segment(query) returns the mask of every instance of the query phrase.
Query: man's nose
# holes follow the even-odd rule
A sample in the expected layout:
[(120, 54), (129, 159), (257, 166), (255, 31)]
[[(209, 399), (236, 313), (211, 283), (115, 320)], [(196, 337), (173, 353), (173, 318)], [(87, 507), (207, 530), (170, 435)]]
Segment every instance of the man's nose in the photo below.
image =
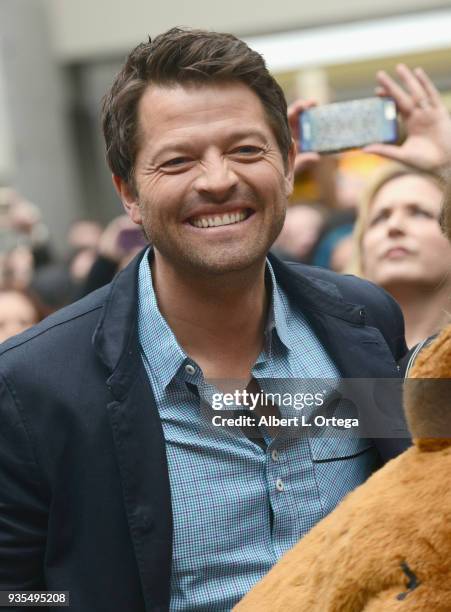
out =
[(195, 182), (195, 187), (198, 192), (206, 195), (215, 202), (220, 202), (226, 200), (234, 189), (238, 182), (238, 178), (227, 159), (221, 156), (216, 156), (201, 163), (200, 168), (200, 172)]

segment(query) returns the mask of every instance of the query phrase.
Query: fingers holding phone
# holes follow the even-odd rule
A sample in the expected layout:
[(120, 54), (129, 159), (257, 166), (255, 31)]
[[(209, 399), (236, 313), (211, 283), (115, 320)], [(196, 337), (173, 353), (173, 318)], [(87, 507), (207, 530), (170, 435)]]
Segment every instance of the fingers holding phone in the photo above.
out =
[(403, 86), (399, 85), (392, 77), (383, 70), (378, 72), (376, 76), (378, 83), (378, 93), (385, 96), (390, 95), (396, 100), (400, 112), (406, 119), (414, 112), (421, 110), (427, 110), (431, 107), (439, 107), (442, 103), (440, 94), (425, 72), (420, 67), (413, 70), (409, 69), (405, 64), (399, 64), (396, 69), (397, 74), (399, 77)]
[(293, 140), (296, 142), (298, 150), (295, 161), (295, 175), (299, 174), (307, 168), (320, 161), (320, 155), (317, 153), (312, 151), (306, 152), (300, 149), (300, 140), (301, 136), (300, 131), (300, 118), (303, 112), (311, 108), (316, 107), (316, 101), (312, 100), (297, 100), (288, 106), (288, 120)]
[(451, 164), (451, 119), (448, 111), (437, 89), (423, 69), (419, 68), (412, 70), (403, 64), (399, 64), (396, 69), (401, 85), (383, 70), (377, 73), (378, 86), (375, 92), (381, 96), (391, 96), (395, 101), (406, 132), (406, 139), (401, 146), (379, 145), (368, 146), (364, 150), (371, 153), (379, 154), (404, 163), (412, 165), (425, 170), (439, 171)]
[[(451, 118), (438, 90), (422, 68), (409, 69), (405, 64), (399, 64), (396, 69), (400, 83), (384, 71), (378, 71), (376, 92), (379, 98), (336, 103), (319, 107), (311, 100), (294, 102), (289, 108), (288, 117), (293, 137), (298, 144), (299, 152), (296, 161), (296, 172), (300, 171), (313, 161), (318, 162), (320, 153), (337, 152), (351, 148), (362, 148), (366, 152), (376, 154), (426, 170), (440, 172), (451, 165)], [(405, 129), (406, 138), (402, 144), (397, 144), (396, 117), (395, 107)]]

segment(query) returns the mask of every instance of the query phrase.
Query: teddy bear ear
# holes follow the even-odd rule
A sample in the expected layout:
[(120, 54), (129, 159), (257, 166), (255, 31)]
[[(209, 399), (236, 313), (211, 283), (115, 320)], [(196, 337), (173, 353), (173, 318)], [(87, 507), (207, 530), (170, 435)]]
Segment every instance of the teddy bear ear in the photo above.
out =
[(436, 451), (451, 446), (451, 326), (449, 324), (433, 342), (420, 352), (412, 368), (409, 379), (405, 380), (404, 391), (404, 406), (406, 417), (414, 442), (421, 451)]

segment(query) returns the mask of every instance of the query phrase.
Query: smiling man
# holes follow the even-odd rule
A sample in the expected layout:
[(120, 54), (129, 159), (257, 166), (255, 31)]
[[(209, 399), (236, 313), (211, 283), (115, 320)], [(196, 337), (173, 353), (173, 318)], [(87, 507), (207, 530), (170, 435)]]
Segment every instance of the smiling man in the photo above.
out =
[(286, 200), (292, 189), (292, 170), (295, 151), (293, 142), (283, 156), (258, 96), (244, 83), (231, 81), (196, 85), (149, 85), (138, 104), (138, 126), (143, 144), (136, 157), (133, 186), (117, 175), (113, 178), (132, 220), (142, 225), (155, 247), (155, 266), (167, 265), (174, 269), (184, 268), (187, 273), (205, 276), (248, 270), (251, 277), (263, 269), (262, 264), (270, 247), (281, 230), (285, 216)]
[[(296, 147), (291, 137), (284, 94), (266, 69), (263, 59), (233, 35), (175, 29), (135, 48), (104, 101), (103, 122), (108, 160), (116, 189), (131, 219), (143, 228), (153, 247), (140, 254), (113, 282), (4, 345), (0, 362), (1, 385), (0, 504), (0, 589), (5, 590), (68, 590), (74, 612), (227, 611), (271, 568), (280, 556), (386, 459), (400, 451), (399, 442), (350, 438), (321, 439), (287, 435), (283, 428), (267, 427), (257, 438), (251, 428), (207, 426), (209, 379), (238, 379), (258, 394), (267, 379), (336, 379), (340, 377), (397, 377), (396, 360), (404, 354), (403, 322), (398, 306), (381, 290), (364, 281), (298, 265), (289, 266), (266, 254), (281, 229), (292, 186)], [(284, 410), (275, 404), (257, 407), (260, 415), (279, 417)]]
[(262, 348), (268, 302), (264, 279), (266, 254), (283, 226), (287, 199), (292, 189), (295, 148), (285, 123), (285, 140), (289, 146), (282, 153), (258, 95), (241, 81), (219, 81), (210, 83), (149, 83), (140, 99), (137, 112), (137, 127), (142, 144), (136, 156), (132, 182), (114, 173), (114, 183), (132, 220), (142, 226), (154, 248), (152, 275), (159, 308), (185, 352), (199, 365), (205, 377), (250, 379), (252, 367)]

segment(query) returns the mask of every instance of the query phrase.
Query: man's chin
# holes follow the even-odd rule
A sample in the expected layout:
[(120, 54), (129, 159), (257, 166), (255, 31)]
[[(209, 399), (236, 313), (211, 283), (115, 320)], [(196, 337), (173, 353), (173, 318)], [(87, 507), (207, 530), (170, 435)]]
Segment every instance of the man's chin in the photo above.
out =
[(234, 253), (229, 252), (217, 252), (205, 254), (197, 253), (193, 256), (193, 253), (186, 254), (185, 258), (180, 258), (184, 269), (197, 276), (222, 276), (234, 273), (242, 272), (249, 269), (257, 269), (263, 265), (267, 254), (266, 250), (256, 252), (251, 252), (247, 251)]
[(248, 240), (246, 245), (231, 245), (227, 247), (223, 245), (209, 245), (209, 249), (199, 248), (199, 244), (189, 245), (185, 244), (183, 249), (173, 244), (169, 245), (165, 244), (154, 245), (156, 259), (161, 259), (164, 267), (169, 267), (178, 272), (194, 278), (205, 277), (224, 276), (228, 274), (243, 272), (247, 270), (257, 270), (263, 266), (269, 249), (267, 242), (254, 240), (250, 245)]
[(211, 258), (200, 260), (191, 261), (191, 266), (198, 274), (215, 276), (241, 272), (250, 269), (257, 268), (265, 262), (266, 253), (257, 257), (247, 256), (231, 258)]

